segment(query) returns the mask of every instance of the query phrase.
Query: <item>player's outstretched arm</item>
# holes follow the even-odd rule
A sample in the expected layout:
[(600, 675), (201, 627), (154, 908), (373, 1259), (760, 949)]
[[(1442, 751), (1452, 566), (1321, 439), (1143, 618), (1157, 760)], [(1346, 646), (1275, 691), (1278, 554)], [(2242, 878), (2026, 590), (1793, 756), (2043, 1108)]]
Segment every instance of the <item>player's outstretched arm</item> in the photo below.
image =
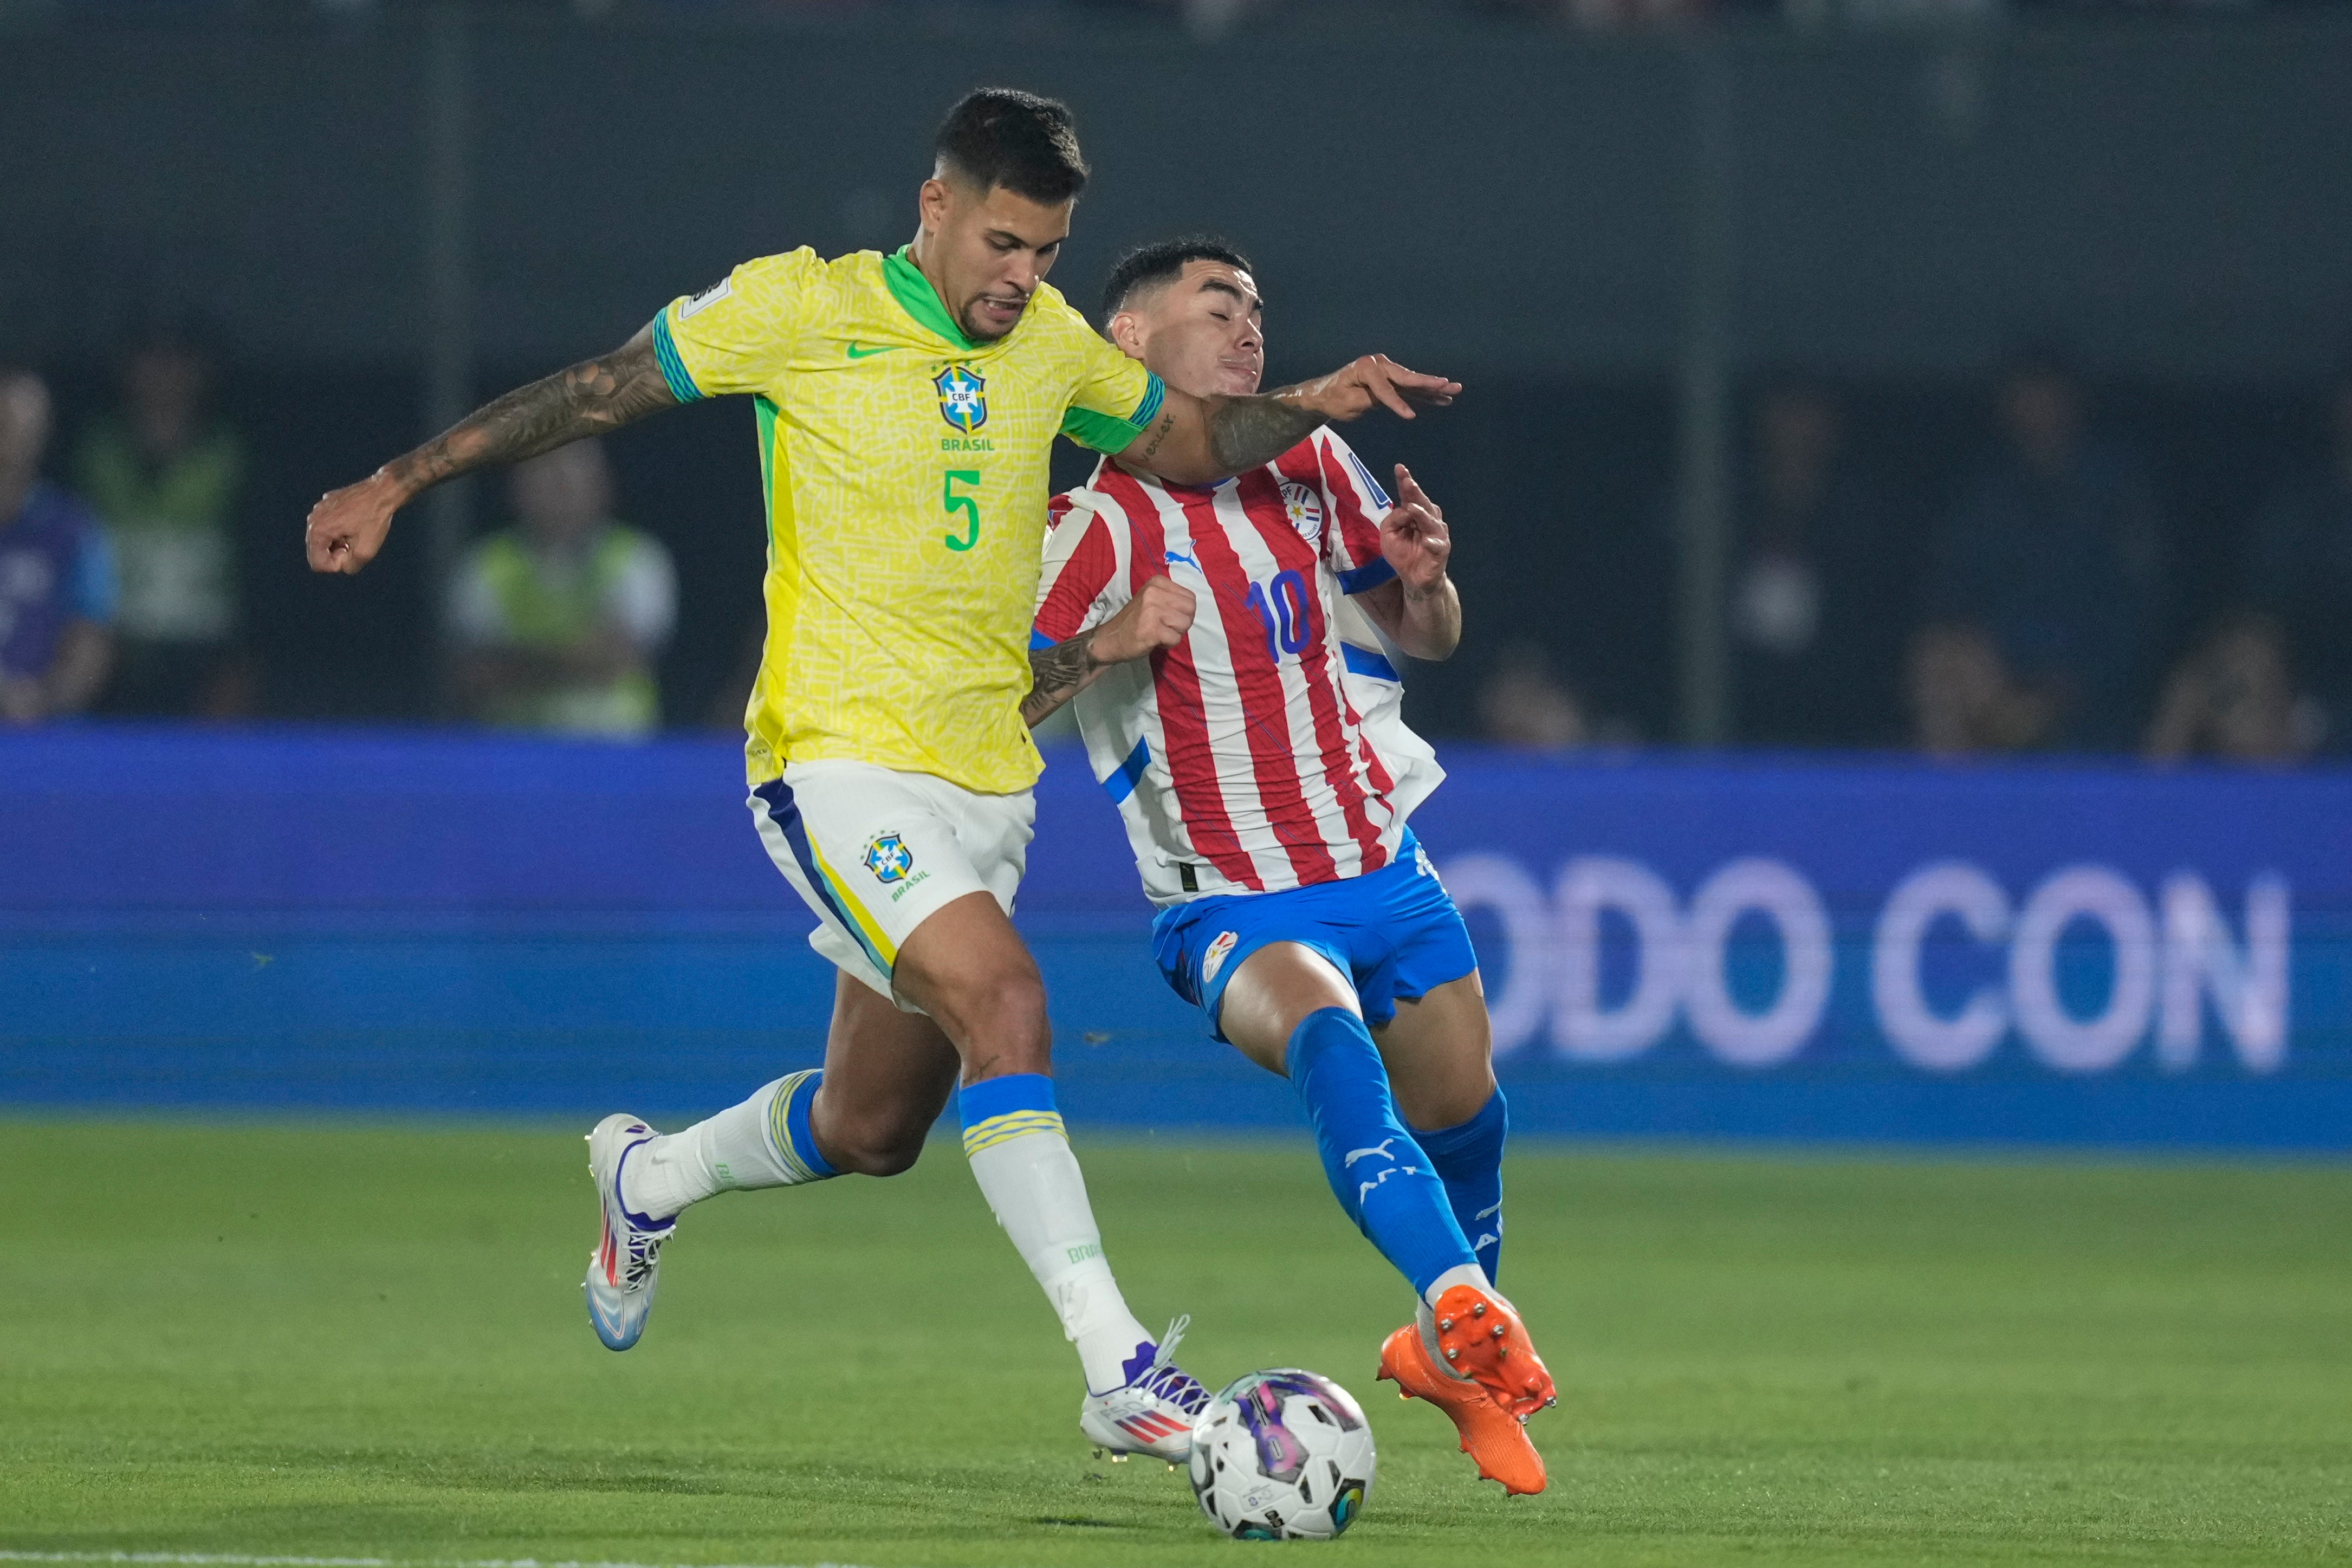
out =
[(1126, 605), (1101, 625), (1050, 647), (1030, 652), (1034, 687), (1022, 704), (1022, 716), (1031, 729), (1051, 715), (1108, 667), (1177, 645), (1189, 631), (1197, 611), (1193, 591), (1163, 574), (1147, 580)]
[(366, 479), (322, 496), (309, 516), (306, 532), (307, 561), (314, 572), (356, 574), (378, 554), (397, 510), (437, 482), (471, 470), (517, 462), (587, 436), (603, 434), (677, 402), (657, 363), (650, 324), (615, 351), (575, 364), (498, 397), (445, 433), (381, 468)]
[(1392, 580), (1361, 595), (1358, 601), (1384, 633), (1406, 654), (1433, 662), (1449, 658), (1458, 646), (1462, 626), (1459, 598), (1448, 574), (1452, 541), (1443, 511), (1418, 484), (1404, 464), (1396, 465), (1398, 501), (1381, 523), (1382, 555), (1397, 574)]
[(1351, 421), (1379, 405), (1404, 418), (1415, 417), (1414, 404), (1446, 406), (1462, 389), (1458, 383), (1410, 370), (1381, 355), (1370, 355), (1322, 377), (1263, 395), (1196, 397), (1169, 387), (1160, 416), (1118, 456), (1122, 462), (1174, 483), (1209, 484), (1272, 461), (1323, 424)]

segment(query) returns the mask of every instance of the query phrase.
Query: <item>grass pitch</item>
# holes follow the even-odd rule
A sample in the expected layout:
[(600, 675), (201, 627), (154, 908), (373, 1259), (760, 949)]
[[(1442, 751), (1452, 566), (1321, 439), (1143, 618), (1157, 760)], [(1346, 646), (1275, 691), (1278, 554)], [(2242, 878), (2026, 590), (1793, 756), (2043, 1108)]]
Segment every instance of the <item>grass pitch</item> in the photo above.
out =
[(1473, 1477), (1441, 1416), (1373, 1382), (1377, 1343), (1405, 1310), (1405, 1290), (1336, 1212), (1304, 1140), (1255, 1146), (1078, 1140), (1115, 1264), (1141, 1314), (1195, 1313), (1183, 1361), (1212, 1384), (1261, 1364), (1307, 1364), (1340, 1379), (1372, 1413), (1381, 1470), (1362, 1521), (1339, 1543), (1248, 1547), (1213, 1535), (1177, 1474), (1093, 1460), (1076, 1426), (1076, 1363), (950, 1145), (903, 1178), (724, 1198), (687, 1218), (645, 1343), (619, 1357), (594, 1343), (577, 1285), (594, 1225), (579, 1131), (0, 1121), (0, 1184), (13, 1225), (0, 1376), (0, 1548), (8, 1552), (282, 1553), (396, 1559), (919, 1565), (1224, 1563), (1276, 1552), (1372, 1565), (2352, 1562), (2352, 1169), (1515, 1152), (1505, 1283), (1529, 1315), (1565, 1397), (1535, 1428), (1552, 1468), (1549, 1493), (1511, 1502)]

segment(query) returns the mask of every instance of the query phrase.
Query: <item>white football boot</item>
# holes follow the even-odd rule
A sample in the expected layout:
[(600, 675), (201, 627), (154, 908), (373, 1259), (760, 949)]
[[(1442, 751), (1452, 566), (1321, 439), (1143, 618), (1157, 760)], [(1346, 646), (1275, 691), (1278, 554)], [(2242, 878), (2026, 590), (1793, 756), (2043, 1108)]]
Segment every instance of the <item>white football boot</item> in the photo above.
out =
[(616, 1352), (629, 1350), (641, 1336), (656, 1296), (660, 1248), (674, 1231), (675, 1219), (656, 1222), (628, 1211), (620, 1192), (620, 1177), (625, 1155), (659, 1134), (641, 1120), (624, 1113), (606, 1117), (588, 1135), (591, 1171), (600, 1199), (602, 1234), (583, 1283), (592, 1326), (605, 1347)]
[(1122, 1461), (1130, 1454), (1148, 1454), (1177, 1466), (1190, 1459), (1192, 1420), (1210, 1400), (1209, 1391), (1173, 1363), (1173, 1354), (1190, 1323), (1189, 1315), (1173, 1320), (1159, 1344), (1145, 1342), (1125, 1366), (1129, 1381), (1120, 1387), (1103, 1394), (1089, 1393), (1081, 1406), (1081, 1430), (1099, 1451), (1107, 1451), (1115, 1461)]

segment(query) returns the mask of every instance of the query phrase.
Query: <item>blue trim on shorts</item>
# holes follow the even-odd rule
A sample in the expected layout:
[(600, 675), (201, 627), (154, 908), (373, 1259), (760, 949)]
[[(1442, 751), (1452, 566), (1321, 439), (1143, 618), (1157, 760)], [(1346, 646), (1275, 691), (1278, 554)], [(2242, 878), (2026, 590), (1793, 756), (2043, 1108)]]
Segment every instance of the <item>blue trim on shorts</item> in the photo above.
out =
[(885, 979), (894, 974), (894, 967), (875, 949), (853, 914), (842, 908), (816, 861), (807, 838), (804, 823), (790, 787), (780, 778), (758, 786), (752, 793), (765, 803), (768, 814), (783, 836), (802, 872), (836, 921)]
[(1207, 1015), (1213, 1038), (1226, 1040), (1216, 1022), (1224, 986), (1252, 953), (1273, 942), (1296, 942), (1327, 957), (1355, 986), (1367, 1025), (1377, 1027), (1394, 1019), (1397, 1000), (1412, 1000), (1475, 971), (1478, 963), (1466, 927), (1438, 878), (1425, 865), (1417, 839), (1408, 827), (1391, 865), (1370, 874), (1273, 893), (1214, 895), (1164, 909), (1153, 922), (1153, 955), (1171, 988)]

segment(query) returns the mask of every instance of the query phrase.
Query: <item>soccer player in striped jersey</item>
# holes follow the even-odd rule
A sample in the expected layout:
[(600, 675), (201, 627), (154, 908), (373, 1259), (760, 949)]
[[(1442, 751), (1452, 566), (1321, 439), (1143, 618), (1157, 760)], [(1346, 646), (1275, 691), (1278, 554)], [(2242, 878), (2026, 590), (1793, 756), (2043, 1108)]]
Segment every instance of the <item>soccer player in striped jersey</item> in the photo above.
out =
[[(1048, 498), (1048, 448), (1058, 433), (1172, 479), (1202, 481), (1255, 468), (1328, 419), (1450, 400), (1457, 385), (1371, 357), (1317, 381), (1262, 396), (1192, 397), (1118, 353), (1045, 282), (1087, 174), (1066, 107), (1023, 92), (981, 89), (959, 102), (940, 130), (913, 242), (888, 257), (867, 251), (825, 260), (807, 247), (748, 262), (700, 294), (675, 300), (619, 349), (504, 395), (441, 436), (317, 504), (307, 533), (314, 571), (356, 573), (382, 548), (395, 511), (435, 482), (521, 458), (704, 396), (752, 397), (766, 504), (766, 647), (746, 720), (750, 807), (769, 855), (820, 921), (811, 942), (839, 969), (824, 1067), (778, 1078), (740, 1104), (669, 1136), (625, 1113), (602, 1121), (588, 1140), (603, 1229), (583, 1285), (592, 1328), (614, 1351), (637, 1343), (654, 1302), (661, 1249), (686, 1207), (725, 1192), (907, 1170), (952, 1095), (974, 1178), (1075, 1343), (1087, 1383), (1080, 1427), (1101, 1448), (1182, 1459), (1205, 1391), (1171, 1359), (1181, 1321), (1156, 1342), (1129, 1310), (1113, 1277), (1052, 1089), (1046, 1001), (1036, 966), (1008, 917), (1030, 837), (1039, 758), (1019, 711), (1033, 678), (1024, 656)], [(849, 1332), (887, 1334), (887, 1306)]]
[[(1312, 1122), (1328, 1177), (1343, 1208), (1415, 1289), (1416, 1314), (1383, 1344), (1381, 1376), (1447, 1411), (1481, 1472), (1515, 1494), (1542, 1490), (1546, 1472), (1524, 1426), (1556, 1393), (1516, 1310), (1497, 1291), (1506, 1104), (1492, 1074), (1489, 1023), (1467, 930), (1405, 821), (1439, 777), (1433, 752), (1397, 717), (1397, 678), (1380, 637), (1416, 658), (1445, 658), (1460, 639), (1460, 605), (1446, 571), (1451, 538), (1441, 510), (1400, 465), (1397, 503), (1328, 426), (1261, 467), (1211, 485), (1175, 482), (1106, 456), (1086, 485), (1055, 499), (1033, 641), (1032, 724), (1073, 698), (1095, 772), (1123, 815), (1155, 919), (1154, 956), (1178, 994), (1202, 1008), (1216, 1037), (1291, 1082)], [(1223, 242), (1192, 238), (1143, 248), (1114, 270), (1102, 306), (1108, 336), (1170, 385), (1204, 395), (1254, 393), (1263, 371), (1262, 302), (1246, 260)]]

